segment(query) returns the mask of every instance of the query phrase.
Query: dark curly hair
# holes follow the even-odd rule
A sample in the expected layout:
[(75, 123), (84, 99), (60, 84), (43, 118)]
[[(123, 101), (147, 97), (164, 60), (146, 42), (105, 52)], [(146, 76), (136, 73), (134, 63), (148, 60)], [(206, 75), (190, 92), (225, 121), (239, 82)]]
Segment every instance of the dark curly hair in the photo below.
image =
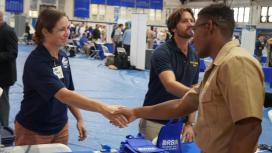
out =
[(49, 32), (53, 32), (52, 31), (56, 24), (61, 18), (65, 16), (67, 17), (64, 12), (59, 11), (53, 8), (49, 8), (44, 10), (39, 14), (35, 28), (35, 33), (33, 39), (36, 44), (42, 43), (44, 40), (44, 36), (42, 32), (43, 27), (44, 28), (48, 30)]
[(177, 9), (168, 17), (168, 18), (166, 23), (169, 31), (172, 35), (173, 37), (174, 33), (173, 34), (172, 29), (176, 28), (176, 26), (179, 22), (181, 19), (184, 12), (189, 12), (192, 16), (195, 21), (194, 17), (193, 12), (191, 8), (187, 8), (181, 7)]

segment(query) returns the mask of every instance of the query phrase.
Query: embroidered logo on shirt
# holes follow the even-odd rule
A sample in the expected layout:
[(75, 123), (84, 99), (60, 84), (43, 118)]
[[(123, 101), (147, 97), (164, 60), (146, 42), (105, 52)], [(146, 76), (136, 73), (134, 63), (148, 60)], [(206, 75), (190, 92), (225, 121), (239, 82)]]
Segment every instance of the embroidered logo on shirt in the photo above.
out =
[(198, 62), (196, 61), (190, 61), (190, 64), (194, 67), (198, 66)]
[(65, 57), (63, 57), (62, 60), (62, 64), (64, 68), (68, 68), (69, 64), (68, 59)]

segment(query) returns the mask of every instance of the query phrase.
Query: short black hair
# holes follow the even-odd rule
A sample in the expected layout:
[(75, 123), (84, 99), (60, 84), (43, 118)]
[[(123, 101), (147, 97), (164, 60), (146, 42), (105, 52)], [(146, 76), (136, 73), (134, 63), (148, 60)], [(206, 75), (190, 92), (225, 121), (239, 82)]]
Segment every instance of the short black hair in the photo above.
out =
[(234, 28), (235, 28), (234, 11), (228, 6), (222, 3), (218, 3), (220, 4), (212, 4), (204, 8), (199, 12), (198, 17), (202, 17), (213, 21), (221, 30), (223, 34), (229, 37), (232, 37)]

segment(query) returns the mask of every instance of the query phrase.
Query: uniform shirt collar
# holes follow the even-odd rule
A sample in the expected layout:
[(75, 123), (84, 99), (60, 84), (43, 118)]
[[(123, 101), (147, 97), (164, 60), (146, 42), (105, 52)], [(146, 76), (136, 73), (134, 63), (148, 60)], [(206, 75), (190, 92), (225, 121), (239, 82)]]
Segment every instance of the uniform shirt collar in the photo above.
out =
[[(46, 59), (50, 60), (55, 59), (53, 60), (58, 60), (51, 56), (51, 55), (46, 47), (41, 43), (39, 44), (38, 45), (37, 49), (39, 53), (40, 52)], [(59, 59), (61, 57), (60, 52), (58, 53)]]
[[(171, 39), (167, 40), (167, 44), (168, 43), (170, 48), (174, 50), (176, 52), (180, 53), (184, 55), (185, 54), (181, 51), (180, 47), (179, 49), (176, 43), (174, 38), (172, 37)], [(190, 43), (188, 45), (188, 55), (186, 56), (190, 57), (189, 56), (193, 50), (193, 49)]]
[(219, 52), (214, 60), (213, 64), (217, 66), (221, 65), (224, 60), (225, 57), (229, 54), (232, 49), (232, 48), (237, 47), (239, 47), (239, 43), (236, 41), (232, 40), (230, 41), (223, 46)]

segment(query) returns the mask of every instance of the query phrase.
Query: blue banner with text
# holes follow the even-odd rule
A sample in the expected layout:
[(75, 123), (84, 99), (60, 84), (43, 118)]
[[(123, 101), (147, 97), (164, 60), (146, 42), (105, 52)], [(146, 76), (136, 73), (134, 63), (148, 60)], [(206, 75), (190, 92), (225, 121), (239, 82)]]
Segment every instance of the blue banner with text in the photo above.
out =
[(22, 0), (6, 0), (5, 6), (5, 10), (6, 12), (19, 13), (23, 13), (24, 1)]

